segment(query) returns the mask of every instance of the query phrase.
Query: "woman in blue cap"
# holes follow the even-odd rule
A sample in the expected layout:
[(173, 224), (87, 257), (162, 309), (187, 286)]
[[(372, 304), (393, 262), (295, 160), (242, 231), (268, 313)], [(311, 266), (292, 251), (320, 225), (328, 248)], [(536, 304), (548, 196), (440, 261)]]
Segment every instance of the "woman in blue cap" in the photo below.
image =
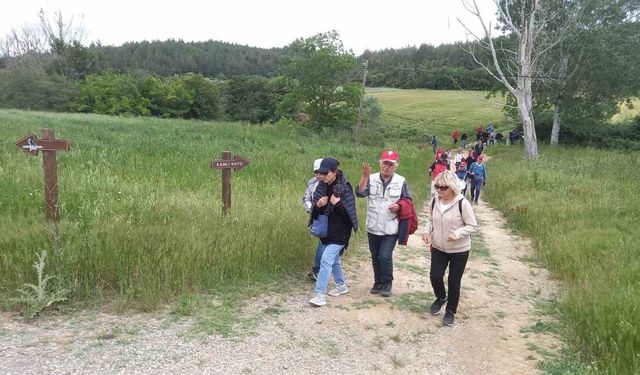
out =
[(325, 292), (332, 274), (336, 285), (328, 294), (333, 297), (346, 294), (348, 290), (340, 260), (340, 255), (348, 246), (352, 230), (357, 231), (358, 227), (355, 199), (352, 188), (343, 173), (338, 167), (338, 161), (333, 158), (324, 158), (320, 164), (318, 174), (322, 176), (322, 181), (318, 184), (313, 197), (313, 209), (310, 218), (310, 222), (320, 214), (329, 214), (327, 235), (320, 239), (323, 248), (319, 271), (314, 290), (314, 297), (308, 302), (317, 307), (326, 305)]

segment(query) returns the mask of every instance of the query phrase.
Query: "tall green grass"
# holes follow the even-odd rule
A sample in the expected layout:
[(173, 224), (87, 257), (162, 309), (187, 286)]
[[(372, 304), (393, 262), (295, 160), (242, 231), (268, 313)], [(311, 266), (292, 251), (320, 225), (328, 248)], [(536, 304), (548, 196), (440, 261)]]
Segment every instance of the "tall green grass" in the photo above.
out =
[[(0, 300), (5, 301), (24, 283), (36, 280), (32, 264), (41, 250), (48, 250), (46, 273), (56, 276), (60, 287), (72, 290), (75, 301), (116, 297), (135, 307), (154, 308), (173, 296), (185, 292), (217, 292), (232, 284), (276, 282), (291, 273), (302, 273), (313, 261), (314, 239), (307, 234), (305, 214), (300, 201), (307, 181), (311, 176), (313, 159), (326, 156), (336, 157), (353, 185), (358, 181), (362, 161), (375, 162), (383, 146), (399, 148), (401, 156), (400, 173), (407, 176), (419, 203), (426, 195), (422, 173), (430, 156), (412, 145), (394, 144), (354, 148), (349, 134), (308, 134), (297, 128), (189, 121), (174, 121), (149, 118), (124, 118), (94, 115), (75, 115), (0, 110)], [(29, 132), (39, 133), (43, 127), (54, 128), (57, 137), (71, 140), (71, 151), (58, 153), (58, 173), (62, 222), (56, 232), (44, 220), (42, 157), (29, 157), (14, 146), (14, 142)], [(225, 149), (248, 158), (252, 164), (232, 175), (232, 208), (227, 218), (221, 215), (221, 172), (209, 169), (210, 160), (219, 158)], [(359, 200), (360, 221), (364, 224), (365, 205)], [(360, 235), (353, 240), (360, 241), (366, 236)]]
[(580, 148), (555, 148), (541, 147), (539, 160), (532, 162), (523, 161), (520, 148), (500, 146), (488, 150), (495, 157), (487, 164), (489, 181), (486, 188), (486, 198), (504, 213), (512, 224), (532, 238), (540, 258), (560, 281), (562, 296), (560, 304), (560, 317), (566, 328), (565, 336), (588, 363), (595, 362), (596, 372), (604, 374), (637, 374), (640, 370), (640, 202), (637, 195), (640, 181), (640, 157), (635, 154)]
[(374, 88), (367, 90), (367, 94), (375, 97), (383, 108), (383, 121), (390, 127), (389, 131), (395, 135), (415, 140), (420, 143), (428, 143), (432, 134), (436, 134), (441, 142), (450, 143), (452, 132), (457, 129), (462, 133), (466, 131), (471, 141), (475, 139), (474, 132), (475, 128), (482, 124), (484, 126), (491, 122), (495, 124), (498, 131), (505, 131), (505, 137), (510, 129), (510, 123), (504, 116), (502, 109), (505, 99), (501, 96), (486, 99), (487, 92), (470, 91), (434, 90), (418, 89), (406, 90)]

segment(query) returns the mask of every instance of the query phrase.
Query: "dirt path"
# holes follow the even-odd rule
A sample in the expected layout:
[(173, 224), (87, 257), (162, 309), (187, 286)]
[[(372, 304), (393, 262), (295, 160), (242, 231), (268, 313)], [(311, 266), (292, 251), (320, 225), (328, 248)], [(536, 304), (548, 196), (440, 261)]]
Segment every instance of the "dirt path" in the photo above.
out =
[(253, 328), (233, 338), (192, 333), (193, 320), (171, 321), (166, 314), (119, 316), (91, 313), (60, 317), (46, 317), (28, 325), (23, 323), (13, 314), (0, 315), (0, 374), (58, 373), (173, 373), (278, 374), (332, 373), (371, 374), (536, 374), (538, 361), (544, 353), (557, 351), (560, 343), (551, 336), (533, 328), (542, 318), (534, 312), (535, 304), (552, 296), (553, 288), (545, 271), (526, 260), (532, 253), (528, 241), (508, 233), (502, 216), (481, 202), (475, 209), (482, 229), (474, 238), (475, 245), (462, 282), (462, 293), (455, 327), (442, 327), (441, 316), (429, 316), (428, 309), (433, 297), (428, 279), (428, 251), (417, 235), (411, 236), (409, 245), (396, 247), (394, 296), (385, 298), (369, 294), (372, 276), (367, 249), (357, 249), (346, 261), (345, 267), (350, 293), (336, 298), (328, 297), (328, 305), (322, 308), (313, 308), (307, 303), (314, 285), (307, 283), (295, 293), (267, 296), (251, 301), (244, 313), (250, 315), (260, 312), (263, 317)]

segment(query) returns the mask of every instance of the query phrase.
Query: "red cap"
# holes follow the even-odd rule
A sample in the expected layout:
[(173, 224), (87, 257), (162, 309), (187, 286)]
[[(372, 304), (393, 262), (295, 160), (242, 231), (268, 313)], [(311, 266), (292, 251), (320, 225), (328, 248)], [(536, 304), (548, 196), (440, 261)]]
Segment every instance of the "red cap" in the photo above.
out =
[(395, 151), (390, 150), (386, 151), (383, 151), (380, 157), (380, 161), (388, 161), (396, 163), (398, 163), (399, 156), (397, 152)]

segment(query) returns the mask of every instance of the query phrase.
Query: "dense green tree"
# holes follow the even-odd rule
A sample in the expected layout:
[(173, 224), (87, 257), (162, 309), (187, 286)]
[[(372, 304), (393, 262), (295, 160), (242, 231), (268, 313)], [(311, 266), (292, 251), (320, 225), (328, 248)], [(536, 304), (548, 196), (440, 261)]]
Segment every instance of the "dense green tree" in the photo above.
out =
[(640, 67), (637, 63), (640, 59), (640, 23), (636, 22), (640, 9), (640, 0), (574, 0), (565, 2), (555, 22), (550, 24), (550, 28), (565, 27), (566, 40), (556, 45), (542, 65), (542, 79), (535, 81), (536, 105), (538, 111), (543, 112), (550, 109), (554, 110), (553, 125), (550, 140), (551, 144), (557, 144), (559, 140), (561, 120), (566, 119), (566, 125), (599, 126), (617, 111), (620, 103), (640, 93)]
[(96, 74), (88, 75), (80, 85), (80, 93), (78, 97), (71, 106), (72, 110), (80, 112), (94, 113), (114, 115), (148, 115), (152, 112), (149, 110), (150, 100), (142, 95), (135, 79), (129, 75), (124, 75), (113, 72), (109, 72), (101, 74)]
[(76, 86), (62, 76), (57, 74), (50, 74), (45, 71), (43, 67), (36, 65), (21, 65), (8, 69), (0, 70), (0, 107), (11, 108), (54, 111), (64, 111), (69, 109), (69, 105), (74, 99), (78, 93)]
[(232, 120), (247, 121), (254, 123), (262, 123), (268, 121), (275, 121), (277, 117), (276, 109), (283, 96), (287, 91), (287, 86), (284, 78), (280, 78), (270, 79), (259, 76), (236, 76), (229, 79), (226, 83), (224, 93), (224, 106), (226, 115)]
[(332, 128), (350, 126), (355, 122), (361, 94), (361, 83), (354, 81), (354, 71), (357, 65), (357, 60), (351, 51), (345, 50), (337, 32), (331, 31), (294, 41), (289, 47), (288, 55), (284, 59), (282, 71), (286, 77), (296, 80), (298, 84), (282, 99), (287, 103), (298, 103), (300, 109), (310, 116), (310, 126), (317, 128)]

